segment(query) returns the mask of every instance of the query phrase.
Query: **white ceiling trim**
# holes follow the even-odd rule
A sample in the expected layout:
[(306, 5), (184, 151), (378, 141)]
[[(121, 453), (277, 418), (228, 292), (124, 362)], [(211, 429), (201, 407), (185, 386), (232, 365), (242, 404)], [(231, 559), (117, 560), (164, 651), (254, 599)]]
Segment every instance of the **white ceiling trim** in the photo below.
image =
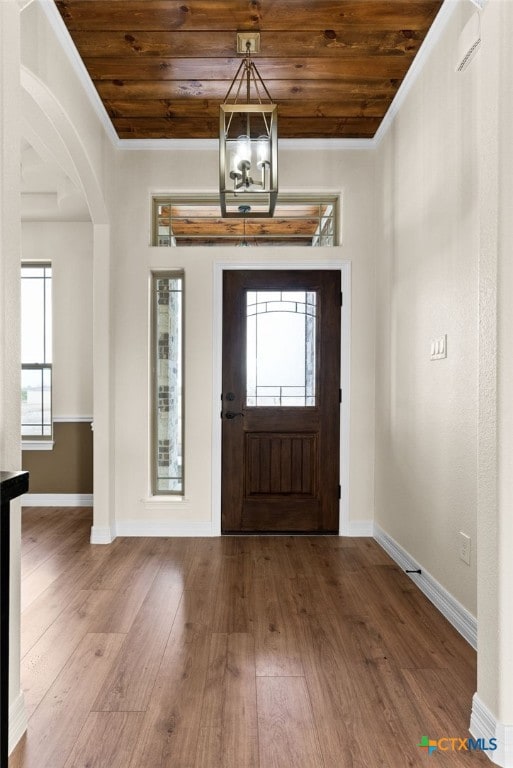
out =
[[(114, 147), (125, 150), (211, 150), (217, 147), (217, 139), (120, 139), (117, 134), (91, 79), (53, 0), (36, 0), (48, 19), (72, 66), (80, 80), (90, 102)], [(435, 47), (458, 4), (462, 0), (445, 0), (421, 46), (380, 126), (372, 139), (280, 139), (280, 147), (285, 150), (301, 149), (336, 150), (373, 149), (377, 148), (393, 123), (394, 119)], [(469, 0), (483, 8), (488, 0)]]
[[(197, 150), (218, 151), (218, 139), (118, 139), (116, 146), (123, 150)], [(291, 139), (281, 138), (279, 142), (279, 150), (306, 150), (311, 149), (327, 151), (331, 150), (368, 149), (373, 147), (374, 139)]]
[(217, 150), (218, 146), (218, 139), (118, 139), (116, 145), (119, 149), (126, 150), (190, 150), (199, 151), (203, 150), (208, 151)]
[(62, 18), (53, 0), (36, 0), (46, 16), (83, 87), (91, 104), (113, 145), (118, 147), (119, 139), (108, 114), (102, 102), (86, 68), (77, 50)]
[(380, 144), (390, 128), (395, 118), (424, 67), (427, 60), (437, 44), (460, 0), (445, 0), (410, 67), (407, 73), (375, 135), (373, 140), (376, 147)]

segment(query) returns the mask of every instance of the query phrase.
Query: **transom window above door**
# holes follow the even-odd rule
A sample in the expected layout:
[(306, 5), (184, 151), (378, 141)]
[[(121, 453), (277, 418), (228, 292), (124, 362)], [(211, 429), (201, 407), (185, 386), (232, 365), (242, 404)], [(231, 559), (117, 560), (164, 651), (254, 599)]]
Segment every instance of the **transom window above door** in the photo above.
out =
[(281, 195), (272, 218), (249, 218), (244, 215), (250, 209), (253, 214), (259, 207), (258, 201), (245, 194), (240, 207), (240, 218), (222, 218), (218, 196), (159, 196), (153, 198), (153, 229), (152, 246), (218, 246), (251, 247), (269, 245), (275, 246), (330, 247), (338, 244), (338, 219), (339, 201), (337, 196), (311, 196)]

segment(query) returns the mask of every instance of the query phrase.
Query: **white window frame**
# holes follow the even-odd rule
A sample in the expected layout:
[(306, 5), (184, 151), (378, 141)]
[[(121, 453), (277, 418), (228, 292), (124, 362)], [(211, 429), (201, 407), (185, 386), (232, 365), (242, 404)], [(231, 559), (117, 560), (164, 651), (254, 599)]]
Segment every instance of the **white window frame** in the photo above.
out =
[[(45, 451), (52, 450), (54, 446), (53, 429), (53, 362), (42, 361), (21, 362), (21, 371), (26, 370), (50, 370), (50, 427), (51, 431), (50, 435), (41, 435), (39, 436), (23, 434), (23, 425), (21, 425), (21, 430), (22, 450), (27, 451)], [(50, 260), (38, 261), (32, 261), (22, 261), (21, 266), (21, 280), (26, 279), (38, 279), (23, 277), (23, 270), (33, 268), (48, 268), (52, 270), (51, 276), (43, 279), (50, 280), (53, 288), (53, 266)], [(46, 328), (46, 311), (44, 311), (42, 321)], [(52, 302), (53, 300), (53, 289), (52, 291)]]
[[(177, 269), (152, 270), (150, 283), (151, 297), (151, 351), (150, 355), (151, 375), (151, 448), (150, 452), (151, 460), (151, 497), (161, 501), (167, 497), (176, 500), (184, 499), (185, 490), (185, 431), (184, 427), (185, 415), (184, 367), (185, 357), (184, 348), (185, 330), (184, 326), (185, 314), (185, 275), (183, 270)], [(181, 354), (181, 410), (180, 414), (181, 428), (181, 490), (158, 490), (158, 463), (159, 459), (158, 430), (159, 387), (158, 380), (158, 364), (159, 358), (157, 353), (158, 345), (157, 335), (156, 298), (156, 286), (160, 279), (180, 279), (182, 294), (180, 320)]]
[[(324, 213), (319, 215), (317, 230), (312, 234), (310, 247), (334, 247), (340, 244), (339, 224), (341, 205), (341, 195), (333, 193), (324, 194), (318, 193), (281, 193), (278, 200), (278, 205), (306, 205), (326, 206)], [(194, 207), (219, 206), (219, 195), (209, 194), (162, 193), (152, 195), (152, 206), (151, 247), (192, 247), (194, 242), (179, 243), (170, 230), (166, 235), (159, 233), (158, 209), (160, 205)], [(226, 247), (226, 241), (232, 241), (233, 246), (240, 244), (241, 234), (230, 234), (233, 224), (233, 219), (224, 219), (227, 228), (226, 235), (211, 233), (202, 235), (210, 240), (209, 245), (216, 247)], [(282, 244), (303, 249), (306, 244), (294, 241), (294, 236), (285, 235), (273, 235), (273, 240), (284, 240)], [(268, 235), (247, 235), (248, 244), (263, 246), (267, 245)], [(250, 195), (244, 194), (244, 202), (255, 203)], [(292, 213), (290, 217), (290, 221), (303, 219)], [(314, 218), (310, 212), (303, 217), (309, 220)], [(214, 220), (222, 219), (220, 209)], [(243, 223), (244, 217), (242, 213), (237, 220)], [(169, 216), (169, 225), (171, 230), (173, 218)], [(275, 213), (275, 218), (289, 218), (279, 215)], [(305, 235), (298, 235), (299, 240), (303, 240)], [(196, 218), (188, 214), (187, 220)], [(198, 213), (198, 220), (203, 220), (202, 216)], [(199, 241), (197, 245), (207, 245)]]

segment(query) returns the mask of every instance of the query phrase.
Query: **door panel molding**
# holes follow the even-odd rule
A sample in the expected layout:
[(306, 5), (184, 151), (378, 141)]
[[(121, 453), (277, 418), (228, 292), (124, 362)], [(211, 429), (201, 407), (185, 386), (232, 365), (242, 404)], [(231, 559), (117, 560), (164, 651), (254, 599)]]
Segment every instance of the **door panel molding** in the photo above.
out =
[(246, 433), (245, 438), (246, 473), (247, 483), (245, 494), (247, 499), (256, 496), (270, 498), (278, 498), (283, 495), (299, 498), (311, 498), (317, 495), (318, 478), (315, 472), (312, 478), (308, 467), (317, 453), (317, 434), (262, 432), (260, 433)]
[[(222, 321), (223, 275), (224, 270), (340, 270), (342, 289), (344, 298), (341, 310), (341, 375), (342, 401), (340, 410), (340, 479), (342, 490), (340, 502), (339, 535), (350, 535), (349, 512), (350, 383), (351, 331), (351, 261), (339, 259), (262, 261), (254, 262), (219, 260), (213, 264), (213, 336), (212, 465), (211, 489), (212, 493), (212, 535), (221, 535), (221, 447), (222, 437), (221, 402), (220, 398), (222, 390)], [(340, 249), (332, 248), (332, 252)]]

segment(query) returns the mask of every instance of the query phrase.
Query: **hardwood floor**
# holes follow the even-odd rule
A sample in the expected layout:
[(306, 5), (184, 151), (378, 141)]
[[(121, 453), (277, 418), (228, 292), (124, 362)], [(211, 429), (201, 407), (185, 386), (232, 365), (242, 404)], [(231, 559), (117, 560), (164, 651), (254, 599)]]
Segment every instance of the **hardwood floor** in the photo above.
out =
[(429, 756), (418, 745), (421, 738), (466, 737), (475, 682), (475, 653), (373, 540), (330, 537), (234, 537), (191, 539), (119, 538), (110, 546), (89, 545), (91, 511), (77, 508), (29, 508), (23, 512), (22, 637), (22, 680), (29, 717), (29, 730), (9, 760), (10, 768), (393, 768), (439, 764), (446, 766), (490, 765), (483, 752), (443, 752)]

